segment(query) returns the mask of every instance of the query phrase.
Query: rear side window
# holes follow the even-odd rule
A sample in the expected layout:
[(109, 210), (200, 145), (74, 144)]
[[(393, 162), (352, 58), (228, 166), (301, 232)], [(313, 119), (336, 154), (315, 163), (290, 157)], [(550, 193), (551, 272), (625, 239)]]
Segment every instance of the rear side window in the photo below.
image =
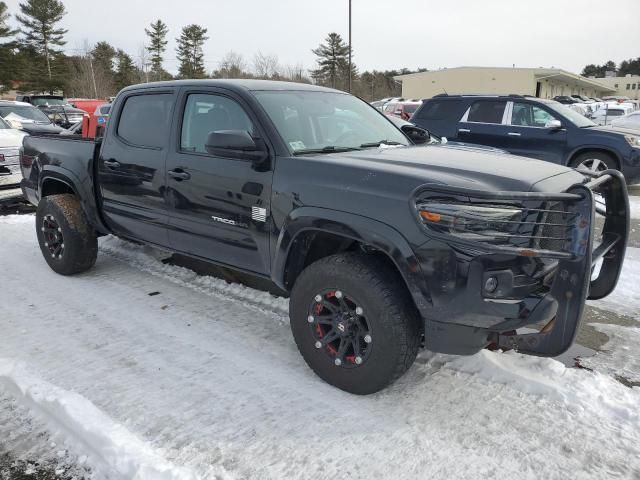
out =
[(165, 145), (169, 134), (169, 125), (171, 118), (171, 108), (173, 104), (173, 94), (144, 94), (132, 96), (126, 99), (119, 121), (117, 132), (118, 136), (129, 143), (138, 146), (160, 148)]
[(432, 120), (459, 120), (463, 113), (463, 103), (458, 100), (432, 100), (425, 103), (424, 105), (417, 114), (417, 119)]
[(486, 123), (501, 124), (506, 106), (506, 101), (478, 101), (470, 106), (467, 121), (472, 122)]

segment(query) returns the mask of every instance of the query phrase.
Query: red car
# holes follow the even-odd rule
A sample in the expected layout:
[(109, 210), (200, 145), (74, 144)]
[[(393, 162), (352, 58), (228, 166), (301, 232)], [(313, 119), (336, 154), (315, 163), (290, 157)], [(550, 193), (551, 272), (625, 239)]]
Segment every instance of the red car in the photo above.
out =
[(385, 114), (395, 116), (407, 121), (410, 119), (413, 114), (419, 107), (423, 103), (420, 101), (404, 101), (400, 102), (390, 102), (385, 105), (383, 110)]

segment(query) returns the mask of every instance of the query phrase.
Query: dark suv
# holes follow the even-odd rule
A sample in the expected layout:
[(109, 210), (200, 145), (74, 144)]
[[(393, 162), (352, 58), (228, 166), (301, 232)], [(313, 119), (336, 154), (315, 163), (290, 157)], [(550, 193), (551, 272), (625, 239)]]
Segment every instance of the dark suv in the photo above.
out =
[(600, 171), (612, 168), (621, 170), (630, 184), (640, 180), (640, 136), (637, 130), (612, 127), (601, 127), (578, 113), (555, 101), (519, 95), (493, 96), (463, 95), (439, 95), (431, 99), (427, 99), (411, 118), (411, 122), (440, 136), (453, 140), (496, 147), (517, 155), (545, 160), (560, 164)]

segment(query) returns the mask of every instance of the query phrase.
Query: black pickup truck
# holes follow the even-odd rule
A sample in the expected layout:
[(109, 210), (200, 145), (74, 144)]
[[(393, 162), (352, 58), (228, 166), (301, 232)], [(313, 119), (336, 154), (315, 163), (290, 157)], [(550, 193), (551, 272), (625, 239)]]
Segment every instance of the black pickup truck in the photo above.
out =
[[(438, 352), (469, 355), (491, 345), (535, 355), (554, 356), (566, 350), (575, 338), (586, 298), (599, 299), (609, 294), (616, 285), (624, 257), (629, 227), (629, 209), (624, 177), (616, 170), (583, 173), (563, 166), (460, 145), (413, 145), (411, 138), (424, 139), (426, 132), (410, 125), (402, 131), (367, 103), (342, 92), (308, 85), (248, 80), (210, 80), (154, 83), (126, 88), (118, 96), (103, 140), (28, 136), (21, 152), (24, 194), (37, 207), (36, 230), (42, 254), (52, 269), (67, 276), (90, 268), (96, 260), (99, 236), (109, 234), (157, 246), (267, 279), (290, 295), (290, 323), (297, 346), (309, 366), (324, 380), (351, 393), (368, 394), (384, 388), (410, 368), (421, 345)], [(538, 330), (536, 334), (516, 331), (526, 325)], [(601, 228), (595, 229), (597, 214), (605, 218)]]

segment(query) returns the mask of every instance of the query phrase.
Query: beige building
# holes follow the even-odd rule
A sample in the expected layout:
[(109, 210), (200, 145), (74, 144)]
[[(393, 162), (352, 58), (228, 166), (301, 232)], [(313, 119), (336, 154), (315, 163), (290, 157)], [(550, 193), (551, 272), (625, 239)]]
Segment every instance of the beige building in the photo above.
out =
[(396, 76), (395, 79), (402, 82), (402, 97), (407, 98), (429, 98), (441, 93), (458, 94), (512, 94), (531, 95), (543, 98), (551, 98), (558, 95), (566, 95), (579, 94), (591, 97), (599, 97), (616, 94), (614, 88), (601, 82), (602, 79), (591, 79), (559, 69), (537, 68), (464, 67), (458, 67), (439, 70)]
[(609, 95), (621, 96), (625, 96), (631, 99), (640, 100), (640, 76), (636, 75), (635, 76), (629, 75), (622, 77), (615, 77), (615, 76), (603, 78), (595, 78), (594, 80), (614, 89), (616, 92)]

